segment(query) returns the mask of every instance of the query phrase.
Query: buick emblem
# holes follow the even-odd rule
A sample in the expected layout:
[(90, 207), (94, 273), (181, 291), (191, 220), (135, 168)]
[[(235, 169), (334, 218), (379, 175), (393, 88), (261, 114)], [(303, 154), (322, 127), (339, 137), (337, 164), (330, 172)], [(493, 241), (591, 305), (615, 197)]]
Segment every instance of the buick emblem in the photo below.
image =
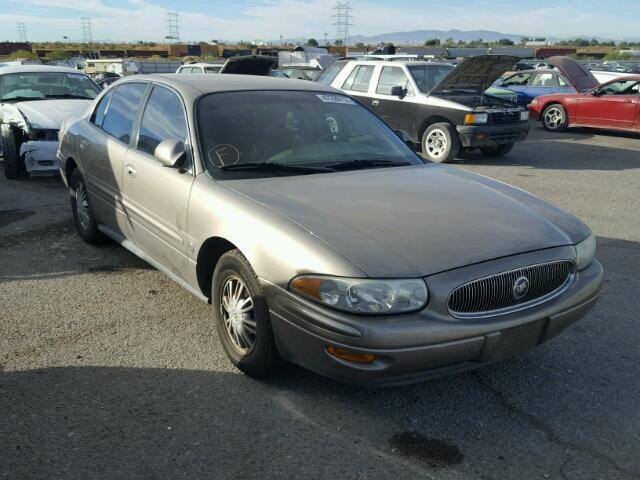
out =
[(514, 283), (512, 289), (512, 294), (515, 300), (518, 300), (524, 297), (528, 293), (530, 285), (527, 277), (523, 276), (517, 278)]

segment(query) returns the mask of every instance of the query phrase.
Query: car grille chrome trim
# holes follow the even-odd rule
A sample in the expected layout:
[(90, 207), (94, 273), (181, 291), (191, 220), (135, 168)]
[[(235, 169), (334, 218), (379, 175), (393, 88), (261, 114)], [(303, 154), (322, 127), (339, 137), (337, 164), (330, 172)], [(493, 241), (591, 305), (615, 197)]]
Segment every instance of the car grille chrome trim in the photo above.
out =
[[(473, 318), (483, 318), (511, 313), (533, 307), (552, 299), (566, 291), (573, 282), (576, 270), (574, 262), (563, 260), (533, 265), (503, 272), (474, 280), (461, 285), (452, 291), (448, 298), (447, 304), (449, 312), (453, 317), (466, 319)], [(522, 278), (526, 278), (527, 288), (525, 292), (520, 298), (514, 292), (518, 279), (522, 284)]]

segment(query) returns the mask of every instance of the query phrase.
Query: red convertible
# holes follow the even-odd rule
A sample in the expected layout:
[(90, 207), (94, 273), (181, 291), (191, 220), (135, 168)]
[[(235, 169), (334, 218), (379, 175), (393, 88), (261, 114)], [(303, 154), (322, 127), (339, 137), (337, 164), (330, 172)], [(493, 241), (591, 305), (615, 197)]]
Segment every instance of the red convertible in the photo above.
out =
[(627, 76), (600, 84), (590, 72), (569, 58), (563, 57), (556, 57), (554, 62), (580, 93), (568, 94), (555, 94), (538, 97), (528, 106), (531, 118), (541, 121), (545, 129), (552, 131), (562, 131), (569, 127), (588, 127), (614, 130), (635, 131), (640, 131), (640, 75)]

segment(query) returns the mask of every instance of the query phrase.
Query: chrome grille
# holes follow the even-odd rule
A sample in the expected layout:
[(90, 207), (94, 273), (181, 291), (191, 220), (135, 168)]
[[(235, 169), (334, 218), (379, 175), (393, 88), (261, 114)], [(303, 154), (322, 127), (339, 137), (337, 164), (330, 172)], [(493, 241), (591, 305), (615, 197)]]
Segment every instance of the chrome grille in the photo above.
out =
[[(574, 263), (570, 261), (558, 261), (534, 265), (485, 277), (469, 282), (458, 287), (450, 294), (448, 301), (448, 308), (453, 317), (464, 318), (475, 318), (491, 316), (509, 313), (531, 307), (553, 298), (563, 292), (572, 282), (575, 271)], [(522, 287), (522, 278), (527, 278), (528, 288), (521, 296), (514, 291), (516, 282)]]

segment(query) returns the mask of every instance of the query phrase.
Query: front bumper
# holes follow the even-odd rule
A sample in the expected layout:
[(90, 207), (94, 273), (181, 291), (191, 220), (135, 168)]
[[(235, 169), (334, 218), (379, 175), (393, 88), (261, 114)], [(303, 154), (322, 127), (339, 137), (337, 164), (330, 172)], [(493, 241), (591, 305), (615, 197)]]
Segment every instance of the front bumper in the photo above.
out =
[[(475, 368), (528, 350), (556, 336), (567, 327), (585, 315), (596, 303), (603, 281), (603, 269), (595, 259), (590, 266), (577, 274), (572, 285), (567, 291), (543, 304), (519, 312), (487, 319), (463, 320), (454, 318), (443, 311), (442, 292), (446, 291), (464, 275), (478, 271), (478, 266), (467, 267), (426, 278), (433, 296), (424, 310), (412, 314), (378, 317), (356, 316), (333, 311), (262, 280), (262, 285), (269, 306), (272, 324), (279, 351), (283, 358), (322, 375), (351, 383), (371, 385), (389, 385), (410, 383)], [(368, 364), (350, 362), (332, 356), (325, 348), (330, 345), (354, 352), (375, 355), (376, 361)], [(508, 258), (498, 262), (497, 271), (510, 268)], [(541, 255), (535, 253), (526, 255), (533, 261)], [(567, 247), (557, 249), (561, 254), (569, 251)]]
[(31, 175), (44, 174), (53, 174), (57, 172), (59, 168), (57, 158), (58, 142), (50, 140), (31, 140), (23, 143), (20, 148), (20, 156), (24, 159), (26, 171)]
[(529, 131), (529, 126), (528, 122), (520, 122), (516, 124), (506, 125), (482, 125), (460, 126), (456, 127), (463, 147), (473, 148), (493, 146), (521, 141), (525, 139)]
[(541, 118), (541, 114), (540, 105), (538, 104), (535, 105), (529, 104), (528, 107), (530, 117), (532, 120), (539, 121)]

